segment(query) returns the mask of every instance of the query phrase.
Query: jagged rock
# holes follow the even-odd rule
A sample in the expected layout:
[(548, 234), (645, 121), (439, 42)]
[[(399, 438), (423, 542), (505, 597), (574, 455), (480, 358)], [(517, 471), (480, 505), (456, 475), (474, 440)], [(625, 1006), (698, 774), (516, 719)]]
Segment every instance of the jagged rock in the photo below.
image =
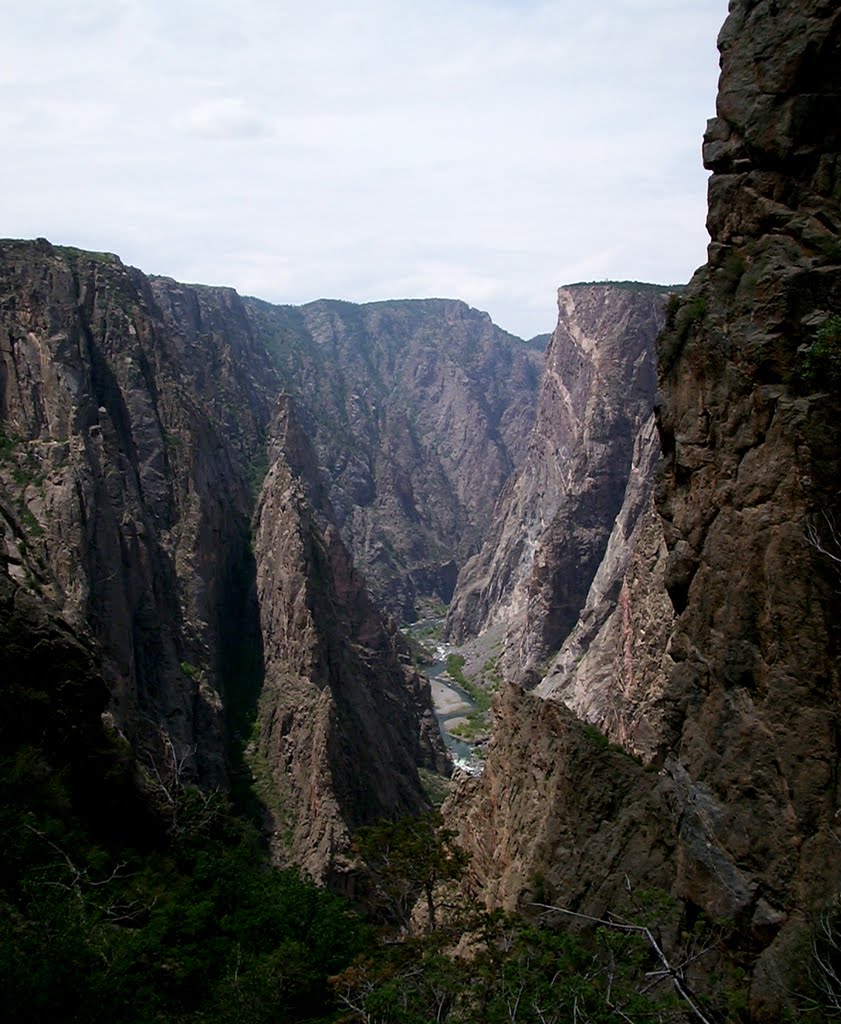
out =
[(384, 622), (354, 567), (335, 526), (311, 502), (321, 484), (308, 440), (298, 426), (289, 402), (284, 400), (272, 426), (271, 463), (256, 514), (254, 546), (265, 668), (254, 754), (267, 769), (275, 796), (274, 849), (279, 860), (291, 858), (315, 877), (338, 883), (353, 829), (381, 818), (420, 811), (427, 805), (415, 768), (444, 769), (445, 757), (436, 722), (430, 711), (429, 681), (405, 667), (400, 655), (409, 660), (395, 627)]
[(598, 916), (618, 905), (626, 886), (626, 874), (646, 885), (668, 886), (673, 839), (670, 833), (670, 811), (662, 781), (617, 749), (611, 749), (595, 730), (588, 731), (562, 704), (546, 700), (516, 687), (506, 687), (495, 704), (496, 723), (482, 776), (460, 778), (444, 809), (472, 855), (470, 884), (489, 907), (526, 910), (539, 891), (540, 900)]
[(4, 243), (1, 256), (0, 358), (3, 362), (3, 477), (15, 497), (31, 546), (51, 568), (58, 604), (71, 625), (89, 628), (99, 645), (116, 721), (137, 744), (152, 743), (161, 728), (183, 752), (194, 751), (189, 770), (196, 779), (219, 784), (225, 777), (221, 702), (224, 653), (217, 624), (229, 613), (230, 584), (248, 558), (249, 496), (244, 465), (259, 452), (259, 420), (268, 416), (268, 401), (255, 378), (254, 351), (236, 352), (237, 341), (209, 333), (190, 339), (166, 327), (146, 278), (112, 256), (57, 249), (43, 243)]
[(537, 688), (539, 695), (563, 702), (579, 716), (631, 752), (653, 763), (664, 746), (663, 737), (669, 735), (668, 718), (676, 712), (665, 697), (665, 672), (670, 660), (668, 646), (675, 615), (664, 585), (667, 558), (661, 522), (653, 507), (654, 470), (661, 451), (653, 414), (638, 437), (623, 506), (618, 515), (603, 560), (594, 579), (578, 622)]
[[(734, 925), (728, 941), (736, 959), (748, 965), (751, 1020), (774, 1023), (808, 976), (808, 921), (841, 891), (841, 851), (835, 827), (841, 804), (838, 782), (839, 645), (837, 539), (841, 469), (841, 331), (834, 330), (841, 307), (841, 218), (838, 213), (841, 88), (841, 16), (835, 4), (733, 0), (721, 37), (722, 75), (717, 119), (708, 127), (705, 150), (709, 168), (709, 261), (669, 313), (658, 347), (658, 425), (663, 453), (655, 493), (656, 518), (644, 516), (620, 584), (618, 605), (600, 625), (596, 589), (573, 637), (538, 692), (562, 698), (661, 769), (658, 775), (614, 759), (609, 780), (578, 777), (576, 791), (554, 784), (581, 764), (565, 713), (536, 694), (504, 695), (484, 777), (452, 812), (480, 865), (486, 849), (517, 848), (516, 871), (490, 863), (485, 884), (509, 900), (532, 874), (554, 872), (554, 899), (565, 906), (588, 898), (581, 876), (609, 892), (622, 871), (631, 886), (649, 884), (653, 856), (661, 856), (660, 879), (685, 906)], [(573, 828), (583, 839), (560, 850), (526, 840), (537, 827), (539, 834)], [(602, 785), (621, 792), (618, 803), (606, 810), (598, 801)], [(588, 837), (608, 834), (617, 840), (609, 854)], [(636, 832), (624, 826), (638, 812)]]
[(448, 634), (457, 640), (503, 620), (513, 624), (502, 663), (508, 675), (524, 680), (550, 652), (556, 651), (575, 624), (622, 504), (637, 436), (653, 412), (655, 388), (654, 338), (662, 325), (668, 289), (653, 286), (602, 284), (570, 286), (559, 290), (559, 320), (546, 356), (535, 424), (523, 468), (498, 504), (496, 523), (480, 553), (462, 570), (447, 621)]
[(75, 813), (103, 834), (143, 842), (163, 835), (163, 824), (127, 750), (102, 719), (110, 694), (98, 670), (96, 647), (88, 635), (70, 626), (59, 614), (53, 600), (49, 570), (30, 549), (26, 532), (0, 483), (0, 646), (3, 668), (0, 678), (0, 757), (10, 763), (35, 765), (42, 779), (52, 772), (61, 775), (63, 791), (73, 801)]

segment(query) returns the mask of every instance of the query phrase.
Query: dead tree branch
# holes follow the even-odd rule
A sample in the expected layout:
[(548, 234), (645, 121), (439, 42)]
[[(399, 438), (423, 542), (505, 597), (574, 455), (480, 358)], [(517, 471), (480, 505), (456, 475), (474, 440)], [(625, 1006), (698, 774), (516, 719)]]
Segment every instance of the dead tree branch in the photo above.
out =
[(531, 903), (535, 907), (547, 911), (556, 912), (615, 930), (639, 935), (645, 938), (663, 967), (661, 973), (664, 979), (669, 978), (678, 994), (702, 1024), (714, 1024), (701, 1009), (687, 987), (684, 979), (682, 965), (673, 966), (649, 927), (615, 919), (604, 919), (572, 911), (562, 907), (537, 903)]

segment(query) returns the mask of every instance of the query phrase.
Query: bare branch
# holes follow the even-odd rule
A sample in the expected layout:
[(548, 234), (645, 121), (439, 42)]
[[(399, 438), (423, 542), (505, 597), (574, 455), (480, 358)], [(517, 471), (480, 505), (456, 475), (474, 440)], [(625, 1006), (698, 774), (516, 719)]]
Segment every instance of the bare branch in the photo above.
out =
[(648, 942), (664, 968), (663, 974), (670, 978), (677, 992), (702, 1024), (713, 1024), (700, 1008), (684, 983), (681, 969), (672, 965), (651, 931), (648, 927), (618, 920), (603, 919), (572, 911), (558, 906), (535, 903), (532, 906), (548, 911), (556, 912), (616, 930), (643, 936)]
[[(809, 542), (816, 551), (828, 558), (841, 570), (841, 531), (838, 527), (833, 514), (823, 509), (821, 516), (823, 523), (820, 531), (814, 517), (806, 526), (806, 535)], [(824, 541), (821, 536), (821, 532), (828, 536), (828, 540)]]

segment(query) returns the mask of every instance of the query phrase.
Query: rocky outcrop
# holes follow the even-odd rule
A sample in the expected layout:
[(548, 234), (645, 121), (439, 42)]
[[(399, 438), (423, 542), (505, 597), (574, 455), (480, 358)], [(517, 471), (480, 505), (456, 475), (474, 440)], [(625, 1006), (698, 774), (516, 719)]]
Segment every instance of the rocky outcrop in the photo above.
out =
[(668, 822), (672, 816), (657, 775), (646, 771), (620, 750), (612, 749), (594, 729), (588, 732), (565, 706), (512, 686), (503, 691), (496, 703), (496, 725), (481, 777), (459, 776), (456, 790), (445, 807), (471, 853), (469, 884), (489, 906), (529, 911), (530, 901), (553, 902), (597, 917), (619, 904), (629, 876), (647, 886), (668, 886), (673, 873), (670, 865), (674, 841)]
[(668, 289), (652, 286), (628, 284), (575, 285), (559, 290), (559, 320), (547, 353), (541, 384), (536, 420), (522, 469), (499, 505), (497, 522), (481, 552), (462, 571), (447, 622), (448, 633), (457, 640), (476, 633), (494, 622), (506, 621), (512, 624), (504, 660), (507, 673), (520, 679), (534, 675), (534, 667), (556, 650), (575, 624), (621, 508), (640, 432), (653, 413), (655, 388), (654, 338), (662, 325)]
[[(59, 779), (59, 814), (76, 815), (76, 825), (91, 829), (105, 841), (141, 844), (163, 837), (164, 823), (155, 810), (154, 798), (145, 788), (126, 747), (102, 718), (110, 695), (99, 671), (97, 651), (89, 636), (71, 627), (59, 613), (51, 597), (52, 587), (49, 570), (30, 548), (27, 532), (4, 487), (0, 483), (0, 646), (3, 668), (0, 678), (0, 758), (5, 766), (4, 813), (13, 822), (15, 802), (39, 803)], [(26, 828), (33, 828), (34, 815), (26, 819)]]
[[(692, 916), (700, 909), (716, 922), (731, 922), (730, 950), (748, 971), (747, 997), (752, 1021), (779, 1021), (783, 1003), (804, 986), (810, 919), (841, 892), (841, 851), (834, 823), (839, 812), (837, 711), (839, 702), (838, 548), (841, 350), (841, 166), (837, 112), (841, 107), (841, 15), (832, 4), (734, 0), (720, 39), (722, 74), (717, 117), (708, 127), (704, 150), (709, 169), (709, 262), (670, 311), (658, 346), (660, 462), (654, 514), (640, 520), (636, 550), (619, 576), (619, 604), (575, 656), (575, 635), (537, 694), (506, 695), (500, 706), (500, 730), (466, 815), (474, 824), (463, 832), (480, 864), (486, 847), (509, 849), (504, 866), (487, 865), (489, 892), (514, 893), (534, 872), (554, 871), (553, 900), (564, 905), (595, 906), (579, 876), (614, 879), (625, 872), (630, 885), (645, 884), (656, 875)], [(567, 714), (539, 693), (565, 700), (659, 770), (659, 775), (614, 758), (608, 780), (580, 777), (579, 790), (557, 784), (579, 770)], [(583, 840), (529, 849), (527, 836), (578, 830)], [(618, 804), (605, 809), (592, 789), (603, 785), (621, 792)], [(594, 589), (580, 634), (600, 603)], [(606, 836), (600, 848), (587, 837)], [(635, 830), (624, 826), (637, 813)]]
[(6, 510), (6, 563), (16, 587), (45, 593), (73, 631), (90, 636), (107, 687), (110, 714), (151, 776), (225, 787), (260, 704), (260, 736), (254, 747), (271, 768), (265, 797), (279, 825), (277, 847), (324, 877), (355, 825), (424, 806), (417, 767), (446, 768), (432, 714), (428, 687), (402, 664), (409, 658), (394, 625), (383, 621), (337, 532), (320, 469), (303, 433), (292, 423), (275, 368), (235, 291), (186, 287), (164, 279), (149, 280), (112, 256), (59, 249), (42, 243), (5, 243), (0, 251), (0, 416), (0, 488)]
[(378, 601), (401, 620), (414, 619), (418, 598), (450, 599), (458, 569), (477, 548), (489, 525), (494, 504), (509, 475), (522, 461), (533, 419), (542, 347), (521, 341), (496, 327), (488, 316), (460, 302), (435, 299), (365, 304), (321, 301), (298, 308), (276, 306), (245, 299), (252, 327), (265, 339), (287, 391), (295, 397), (304, 429), (312, 439), (340, 531)]
[(257, 509), (254, 546), (265, 668), (256, 735), (250, 752), (273, 818), (275, 855), (303, 866), (311, 875), (337, 883), (346, 867), (352, 829), (382, 818), (420, 811), (427, 805), (417, 774), (417, 766), (446, 771), (446, 758), (432, 711), (428, 680), (405, 667), (409, 656), (393, 623), (384, 622), (354, 567), (337, 529), (315, 502), (321, 488), (315, 457), (288, 401), (283, 401), (273, 424), (269, 470)]
[[(841, 135), (837, 125), (822, 127), (827, 110), (841, 110), (841, 16), (833, 5), (813, 2), (797, 5), (734, 3), (720, 38), (723, 68), (717, 114), (705, 137), (705, 163), (713, 171), (709, 192), (710, 255), (660, 345), (662, 476), (657, 498), (668, 552), (664, 581), (678, 617), (670, 643), (669, 697), (682, 710), (665, 736), (692, 780), (703, 780), (713, 796), (721, 854), (751, 879), (751, 904), (776, 907), (774, 934), (758, 962), (755, 993), (757, 1011), (775, 999), (771, 979), (789, 954), (804, 912), (825, 903), (841, 886), (841, 848), (832, 836), (840, 801), (835, 770), (840, 754), (834, 722), (839, 696), (838, 575), (831, 559), (818, 550), (814, 538), (839, 512), (839, 363), (841, 352), (841, 267)], [(688, 872), (680, 880), (687, 895), (703, 905), (731, 903), (718, 884)]]

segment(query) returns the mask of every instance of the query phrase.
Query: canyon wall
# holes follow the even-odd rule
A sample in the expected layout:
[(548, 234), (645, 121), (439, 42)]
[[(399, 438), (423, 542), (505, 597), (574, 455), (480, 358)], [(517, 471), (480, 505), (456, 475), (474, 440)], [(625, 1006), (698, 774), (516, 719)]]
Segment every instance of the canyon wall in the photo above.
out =
[[(841, 128), (841, 15), (834, 4), (734, 0), (719, 40), (722, 72), (716, 117), (708, 125), (703, 154), (709, 170), (709, 261), (670, 309), (658, 349), (660, 459), (652, 506), (637, 520), (635, 545), (591, 590), (585, 614), (535, 693), (504, 693), (483, 778), (463, 782), (454, 818), (473, 853), (476, 880), (494, 902), (529, 902), (529, 880), (538, 876), (551, 902), (600, 915), (617, 904), (620, 886), (659, 885), (681, 901), (689, 923), (700, 910), (719, 925), (723, 945), (747, 973), (752, 1019), (775, 1022), (804, 983), (810, 923), (841, 891), (841, 846), (837, 840), (839, 737), (838, 521), (841, 438)], [(595, 745), (593, 729), (572, 715), (568, 704), (628, 751)], [(602, 616), (599, 595), (612, 575), (618, 602)], [(550, 561), (542, 575), (550, 581), (557, 567)]]
[(523, 459), (533, 420), (539, 371), (544, 349), (541, 339), (525, 343), (496, 327), (488, 316), (460, 302), (436, 299), (369, 303), (362, 305), (325, 300), (298, 307), (282, 307), (246, 298), (249, 321), (266, 344), (286, 390), (295, 397), (302, 425), (313, 442), (339, 529), (378, 601), (401, 621), (415, 618), (419, 598), (449, 602), (458, 570), (477, 549), (490, 526), (494, 504), (507, 479)]
[(247, 564), (250, 506), (245, 467), (258, 455), (261, 424), (268, 416), (267, 384), (271, 372), (263, 359), (264, 381), (243, 369), (247, 360), (259, 368), (258, 353), (240, 351), (218, 334), (172, 334), (159, 315), (147, 280), (115, 259), (53, 249), (48, 243), (8, 243), (2, 249), (2, 372), (3, 478), (27, 531), (27, 543), (49, 568), (51, 593), (65, 618), (77, 629), (89, 630), (100, 649), (114, 716), (130, 738), (155, 758), (162, 755), (157, 743), (160, 723), (179, 749), (194, 751), (189, 770), (195, 779), (214, 784), (224, 780), (223, 649), (217, 624), (228, 608), (228, 583)]
[(591, 583), (602, 560), (632, 472), (635, 450), (640, 447), (644, 429), (650, 436), (656, 385), (654, 342), (662, 323), (669, 289), (632, 283), (574, 285), (558, 290), (559, 317), (542, 372), (535, 423), (523, 465), (500, 500), (488, 540), (461, 572), (447, 622), (447, 633), (457, 641), (499, 622), (508, 630), (502, 664), (508, 677), (536, 682), (539, 665), (556, 650), (575, 625)]
[(227, 788), (235, 773), (259, 772), (279, 859), (294, 856), (314, 875), (325, 878), (354, 826), (426, 806), (417, 767), (446, 769), (427, 688), (406, 665), (410, 657), (394, 626), (374, 606), (335, 525), (320, 470), (301, 430), (290, 428), (291, 411), (269, 351), (253, 330), (240, 296), (228, 289), (197, 289), (145, 276), (107, 255), (60, 249), (41, 242), (3, 244), (0, 254), (0, 481), (6, 517), (4, 573), (14, 585), (47, 601), (75, 634), (91, 643), (108, 695), (108, 713), (152, 778)]

